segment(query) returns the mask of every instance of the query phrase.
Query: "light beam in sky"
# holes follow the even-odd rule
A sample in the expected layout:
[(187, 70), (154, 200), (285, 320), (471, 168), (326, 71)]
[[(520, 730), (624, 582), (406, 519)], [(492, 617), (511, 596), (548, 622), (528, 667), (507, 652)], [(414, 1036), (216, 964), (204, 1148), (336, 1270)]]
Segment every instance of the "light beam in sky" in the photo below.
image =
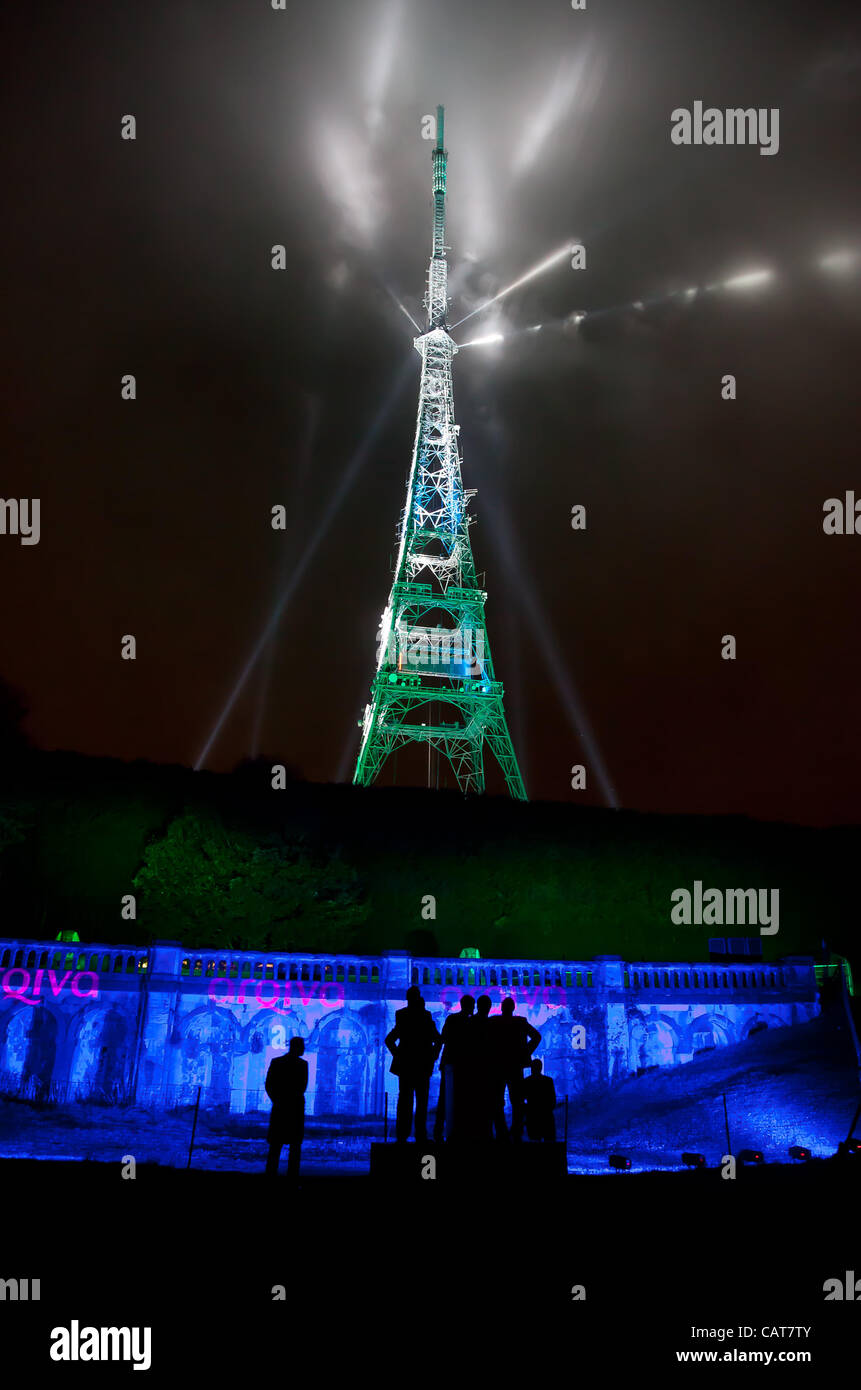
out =
[(460, 348), (499, 343), (505, 341), (504, 334), (496, 333), (472, 340), (459, 345)]
[(382, 281), (384, 288), (398, 308), (408, 319), (418, 333), (422, 333), (423, 330), (406, 308), (405, 306), (385, 281)]
[[(585, 118), (592, 109), (603, 85), (606, 63), (604, 57), (590, 44), (586, 44), (576, 55), (561, 58), (552, 79), (542, 72), (540, 89), (529, 101), (526, 113), (518, 123), (520, 135), (512, 160), (512, 173), (518, 177), (536, 163), (556, 130), (564, 123), (566, 138), (570, 142), (572, 125), (578, 138), (582, 138)], [(572, 106), (577, 107), (574, 115), (570, 115)]]
[(859, 259), (858, 252), (848, 249), (844, 249), (831, 252), (820, 257), (817, 262), (819, 268), (830, 272), (845, 273), (852, 270), (857, 266)]
[(415, 361), (412, 351), (398, 373), (391, 390), (381, 405), (364, 438), (352, 456), (339, 482), (330, 496), (328, 504), (314, 534), (310, 538), (291, 575), (278, 598), (268, 619), (237, 680), (194, 766), (196, 772), (203, 766), (268, 642), (276, 630), (281, 618), (349, 491), (361, 470), (404, 386), (415, 374)]
[(524, 284), (550, 269), (571, 254), (571, 244), (569, 243), (528, 271), (514, 282), (483, 303), (452, 325), (452, 330), (497, 302)]
[(395, 64), (402, 8), (401, 0), (389, 0), (382, 10), (378, 27), (373, 39), (373, 50), (365, 75), (366, 122), (372, 138), (376, 133), (383, 119), (383, 104), (389, 88)]
[(723, 282), (720, 287), (727, 289), (744, 289), (753, 288), (771, 282), (774, 278), (772, 270), (767, 269), (760, 269), (738, 274)]
[(325, 192), (340, 214), (343, 232), (353, 244), (368, 250), (372, 246), (382, 223), (385, 205), (379, 171), (366, 135), (344, 123), (338, 126), (328, 117), (317, 122), (312, 133), (313, 158)]
[[(508, 573), (516, 576), (514, 594), (526, 617), (528, 629), (544, 660), (572, 730), (588, 756), (590, 773), (594, 776), (606, 805), (617, 810), (619, 804), (618, 796), (596, 737), (591, 727), (575, 683), (568, 670), (543, 602), (534, 582), (530, 568), (523, 558), (509, 514), (492, 490), (484, 495), (483, 511), (490, 516), (489, 540), (498, 550)], [(504, 434), (496, 418), (485, 422), (484, 428), (493, 442), (491, 452), (492, 456), (501, 457), (505, 454)]]

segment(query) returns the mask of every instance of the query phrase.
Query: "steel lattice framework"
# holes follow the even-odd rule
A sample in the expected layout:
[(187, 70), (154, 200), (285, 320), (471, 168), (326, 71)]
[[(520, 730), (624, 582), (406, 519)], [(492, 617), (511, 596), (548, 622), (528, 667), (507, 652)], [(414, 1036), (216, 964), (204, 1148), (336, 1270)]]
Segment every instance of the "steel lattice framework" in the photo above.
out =
[(380, 625), (377, 670), (361, 724), (362, 738), (353, 782), (365, 785), (372, 783), (390, 754), (407, 743), (423, 744), (447, 757), (462, 792), (484, 792), (484, 746), (486, 742), (501, 767), (510, 795), (527, 799), (505, 716), (502, 683), (495, 679), (484, 615), (487, 594), (479, 586), (470, 541), (468, 507), (476, 489), (464, 490), (452, 390), (452, 359), (458, 349), (447, 329), (448, 308), (445, 215), (447, 152), (444, 147), (444, 111), (437, 107), (436, 145), (433, 151), (433, 247), (424, 302), (428, 318), (428, 330), (413, 341), (422, 361), (418, 416), (392, 590)]

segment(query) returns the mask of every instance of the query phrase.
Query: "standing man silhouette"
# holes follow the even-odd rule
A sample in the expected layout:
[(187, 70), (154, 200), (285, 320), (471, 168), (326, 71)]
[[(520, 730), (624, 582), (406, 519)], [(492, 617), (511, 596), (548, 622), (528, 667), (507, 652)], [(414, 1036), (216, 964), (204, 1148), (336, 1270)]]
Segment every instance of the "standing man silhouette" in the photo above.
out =
[(406, 1007), (396, 1011), (394, 1026), (385, 1039), (385, 1044), (393, 1056), (390, 1072), (399, 1079), (399, 1086), (396, 1122), (396, 1138), (399, 1143), (407, 1142), (413, 1123), (413, 1110), (415, 1106), (415, 1138), (418, 1143), (427, 1143), (427, 1113), (430, 1078), (441, 1046), (440, 1036), (431, 1014), (426, 1009), (418, 986), (411, 985), (406, 992)]
[(304, 1043), (302, 1037), (295, 1036), (290, 1039), (288, 1052), (274, 1058), (268, 1068), (264, 1087), (272, 1103), (268, 1135), (269, 1149), (266, 1166), (266, 1175), (277, 1176), (282, 1146), (289, 1145), (287, 1177), (295, 1180), (299, 1172), (301, 1146), (304, 1135), (304, 1097), (308, 1082), (308, 1063), (303, 1059)]
[(476, 1001), (474, 1021), (466, 1038), (467, 1043), (466, 1074), (468, 1113), (468, 1133), (471, 1140), (484, 1142), (491, 1139), (493, 1134), (494, 1106), (496, 1095), (496, 1072), (493, 1021), (490, 1016), (492, 1001), (488, 995), (480, 995)]
[(542, 1074), (542, 1063), (540, 1059), (534, 1059), (530, 1065), (530, 1074), (523, 1082), (522, 1094), (525, 1104), (526, 1126), (528, 1137), (531, 1141), (542, 1141), (554, 1143), (556, 1139), (554, 1110), (557, 1104), (554, 1082), (551, 1077)]
[(441, 1085), (433, 1138), (438, 1142), (442, 1139), (444, 1130), (446, 1140), (455, 1137), (462, 1122), (466, 1100), (467, 1083), (463, 1065), (468, 1062), (468, 1040), (467, 1031), (471, 1025), (475, 1006), (474, 998), (468, 994), (461, 997), (459, 1011), (450, 1013), (444, 1023), (441, 1036), (442, 1050), (439, 1063), (440, 1067)]
[(531, 1056), (541, 1039), (540, 1032), (531, 1025), (526, 1018), (515, 1014), (515, 1000), (508, 997), (502, 1000), (500, 1016), (491, 1021), (494, 1031), (494, 1056), (496, 1093), (494, 1107), (494, 1126), (497, 1139), (508, 1137), (504, 1116), (505, 1091), (507, 1086), (512, 1111), (511, 1136), (515, 1141), (521, 1141), (523, 1133), (523, 1068), (531, 1063)]

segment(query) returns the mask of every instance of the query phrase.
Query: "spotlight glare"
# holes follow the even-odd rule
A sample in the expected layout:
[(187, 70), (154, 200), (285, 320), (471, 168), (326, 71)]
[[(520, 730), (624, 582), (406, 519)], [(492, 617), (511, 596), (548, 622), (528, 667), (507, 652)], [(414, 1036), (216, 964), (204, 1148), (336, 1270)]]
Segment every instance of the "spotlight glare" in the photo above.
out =
[(462, 348), (470, 346), (486, 345), (503, 342), (505, 337), (501, 334), (495, 333), (458, 345)]
[(571, 245), (567, 244), (525, 273), (514, 282), (476, 308), (452, 325), (453, 329), (498, 301), (521, 286), (558, 263), (562, 259), (569, 256), (571, 251)]
[(724, 281), (722, 287), (726, 289), (747, 289), (770, 282), (773, 278), (773, 271), (766, 269), (762, 269), (743, 273)]
[(829, 253), (819, 258), (817, 263), (820, 269), (830, 272), (844, 273), (850, 271), (856, 267), (859, 257), (856, 251), (845, 249)]
[(398, 308), (407, 318), (416, 330), (421, 334), (423, 330), (406, 308), (402, 302), (392, 290), (389, 285), (383, 282), (386, 291), (394, 303)]

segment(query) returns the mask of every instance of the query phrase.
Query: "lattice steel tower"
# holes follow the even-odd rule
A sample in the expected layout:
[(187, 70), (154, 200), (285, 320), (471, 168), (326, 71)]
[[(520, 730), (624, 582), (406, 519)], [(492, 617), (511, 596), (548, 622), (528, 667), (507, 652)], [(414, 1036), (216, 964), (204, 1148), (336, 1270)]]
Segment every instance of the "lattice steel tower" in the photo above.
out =
[(353, 783), (373, 783), (388, 755), (405, 744), (420, 743), (447, 756), (461, 791), (482, 793), (485, 787), (483, 746), (487, 743), (499, 763), (511, 796), (527, 799), (505, 717), (502, 684), (495, 678), (484, 618), (485, 592), (479, 587), (470, 543), (467, 507), (476, 490), (463, 488), (452, 388), (452, 356), (459, 350), (447, 330), (447, 270), (445, 236), (446, 151), (444, 147), (444, 112), (437, 107), (436, 147), (432, 150), (434, 215), (432, 252), (424, 301), (428, 318), (428, 330), (413, 341), (422, 361), (417, 425), (405, 506), (398, 532), (399, 547), (391, 594), (381, 621), (376, 674), (361, 723), (362, 737)]

